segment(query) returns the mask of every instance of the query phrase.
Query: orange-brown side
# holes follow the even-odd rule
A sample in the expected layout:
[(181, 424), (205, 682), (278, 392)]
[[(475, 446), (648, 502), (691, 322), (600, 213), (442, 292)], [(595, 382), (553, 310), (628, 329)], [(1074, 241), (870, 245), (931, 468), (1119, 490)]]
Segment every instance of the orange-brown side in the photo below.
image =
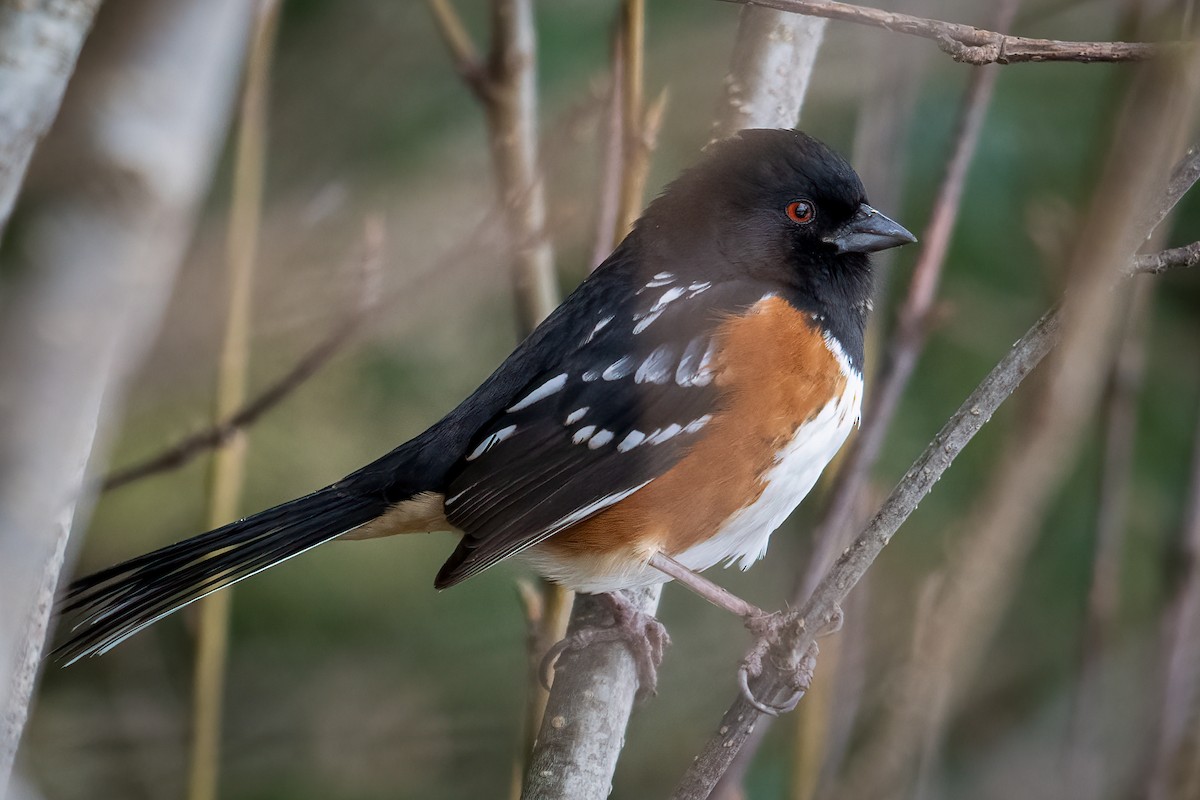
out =
[(559, 558), (584, 557), (644, 560), (658, 550), (674, 556), (713, 536), (727, 518), (759, 497), (764, 488), (763, 477), (773, 464), (780, 449), (791, 440), (798, 427), (818, 413), (834, 397), (843, 393), (847, 381), (816, 324), (781, 298), (760, 300), (746, 315), (728, 318), (721, 326), (713, 380), (719, 391), (719, 411), (704, 429), (699, 442), (673, 468), (624, 501), (548, 539), (542, 546)]

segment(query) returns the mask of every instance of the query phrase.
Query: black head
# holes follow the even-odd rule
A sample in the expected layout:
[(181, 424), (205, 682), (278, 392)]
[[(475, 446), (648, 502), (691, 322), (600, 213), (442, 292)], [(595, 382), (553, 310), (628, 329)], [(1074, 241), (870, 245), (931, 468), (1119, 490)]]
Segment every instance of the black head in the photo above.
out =
[(736, 270), (756, 274), (784, 271), (804, 285), (823, 277), (836, 281), (870, 269), (865, 254), (916, 241), (912, 234), (867, 204), (865, 191), (857, 174), (843, 158), (814, 138), (795, 130), (749, 129), (707, 147), (703, 160), (676, 180), (648, 210), (643, 224), (656, 228), (660, 237), (675, 240), (676, 253), (687, 241), (719, 249), (721, 260)]

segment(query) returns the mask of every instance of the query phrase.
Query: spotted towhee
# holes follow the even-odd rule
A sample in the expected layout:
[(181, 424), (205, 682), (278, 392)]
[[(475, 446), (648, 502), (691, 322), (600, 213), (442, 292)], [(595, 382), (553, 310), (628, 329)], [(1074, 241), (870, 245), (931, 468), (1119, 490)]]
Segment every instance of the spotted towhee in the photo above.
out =
[(862, 395), (863, 335), (873, 290), (868, 253), (915, 241), (908, 231), (868, 205), (860, 180), (847, 162), (810, 136), (792, 130), (748, 130), (709, 147), (701, 162), (678, 178), (647, 210), (615, 252), (546, 319), (471, 396), (425, 432), (329, 487), (78, 580), (70, 587), (65, 608), (82, 619), (59, 653), (69, 660), (101, 653), (192, 601), (333, 539), (443, 530), (460, 532), (459, 544), (434, 579), (436, 588), (450, 587), (507, 558), (519, 555), (545, 577), (578, 591), (598, 594), (659, 583), (670, 578), (649, 562), (656, 557), (699, 572), (723, 561), (747, 567), (764, 554), (771, 533), (803, 499), (858, 420)]

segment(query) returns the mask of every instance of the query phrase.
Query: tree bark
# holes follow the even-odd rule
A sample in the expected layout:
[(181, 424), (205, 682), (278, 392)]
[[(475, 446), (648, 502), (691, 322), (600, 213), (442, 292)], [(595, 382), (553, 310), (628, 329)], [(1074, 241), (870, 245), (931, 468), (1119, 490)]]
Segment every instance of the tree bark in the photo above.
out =
[(0, 154), (0, 241), (35, 149), (56, 116), (84, 40), (101, 0), (0, 0)]
[(6, 787), (32, 696), (71, 528), (85, 523), (91, 499), (82, 482), (88, 461), (102, 461), (102, 431), (119, 405), (128, 379), (158, 324), (227, 127), (254, 5), (240, 0), (182, 0), (167, 4), (150, 1), (123, 20), (123, 46), (117, 59), (91, 69), (78, 88), (87, 101), (80, 133), (87, 158), (60, 192), (29, 217), (27, 283), (16, 288), (0, 334), (0, 609), (0, 735), (0, 792)]

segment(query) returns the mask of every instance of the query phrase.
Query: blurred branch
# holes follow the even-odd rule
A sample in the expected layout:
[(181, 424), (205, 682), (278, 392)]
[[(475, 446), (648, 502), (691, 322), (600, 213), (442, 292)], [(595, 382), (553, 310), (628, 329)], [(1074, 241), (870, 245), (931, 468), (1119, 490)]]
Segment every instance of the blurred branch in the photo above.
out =
[[(921, 501), (975, 435), (1058, 341), (1062, 321), (1059, 309), (1048, 311), (1013, 347), (951, 417), (901, 480), (867, 527), (845, 551), (796, 615), (798, 634), (783, 642), (766, 662), (787, 663), (808, 651), (824, 621), (828, 620)], [(759, 721), (760, 714), (740, 695), (726, 712), (715, 734), (711, 737), (684, 776), (673, 797), (679, 800), (706, 798)], [(1153, 209), (1140, 227), (1141, 239), (1160, 223), (1182, 196), (1200, 177), (1200, 155), (1193, 147), (1175, 171), (1160, 201), (1147, 205)], [(767, 668), (751, 685), (754, 695), (769, 702), (791, 696), (792, 690), (774, 669)], [(1092, 236), (1091, 250), (1082, 250), (1077, 259), (1082, 263), (1085, 256), (1103, 266), (1122, 256), (1110, 235)], [(1147, 142), (1124, 152), (1127, 158), (1144, 160), (1159, 155), (1154, 145), (1162, 142)], [(1156, 170), (1148, 168), (1128, 170), (1123, 177), (1140, 187), (1153, 180)], [(1149, 136), (1173, 126), (1144, 124)], [(908, 728), (903, 735), (919, 739), (917, 731)], [(1109, 214), (1095, 214), (1110, 225)], [(1130, 239), (1136, 232), (1123, 230)], [(1173, 120), (1187, 119), (1182, 113)]]
[[(564, 653), (555, 664), (554, 677), (526, 772), (521, 798), (606, 797), (624, 742), (624, 734), (639, 686), (635, 660), (622, 643), (612, 643)], [(609, 251), (622, 239), (640, 212), (645, 179), (662, 112), (664, 94), (649, 111), (643, 108), (644, 0), (623, 0), (614, 45), (613, 83), (610, 107), (610, 136), (618, 136), (619, 148), (610, 141), (609, 169), (619, 169), (617, 180), (603, 180), (600, 220), (611, 213), (611, 226), (607, 231)], [(583, 628), (598, 627), (609, 617), (605, 604), (594, 595), (575, 595), (567, 628), (559, 637)], [(626, 593), (635, 608), (648, 615), (656, 612), (662, 586)]]
[[(214, 418), (220, 420), (235, 412), (245, 401), (249, 367), (254, 274), (256, 269), (261, 218), (271, 64), (280, 11), (279, 0), (258, 0), (237, 126), (227, 248), (228, 311), (216, 378)], [(190, 751), (187, 788), (187, 800), (214, 800), (218, 797), (222, 720), (232, 594), (229, 590), (205, 597), (198, 603)], [(208, 529), (213, 529), (237, 519), (243, 489), (246, 446), (245, 436), (240, 432), (227, 438), (214, 452), (208, 478)]]
[(1162, 648), (1162, 666), (1163, 676), (1155, 746), (1146, 787), (1148, 800), (1180, 800), (1195, 796), (1200, 787), (1200, 678), (1196, 672), (1200, 660), (1200, 416), (1198, 416), (1187, 510), (1177, 556), (1181, 567), (1178, 588), (1163, 617)]
[(55, 118), (84, 41), (101, 0), (1, 0), (0, 5), (0, 102), (0, 240), (3, 235), (33, 152)]
[(427, 0), (437, 27), (445, 43), (457, 71), (479, 101), (486, 103), (490, 102), (490, 91), (489, 78), (481, 61), (476, 47), (450, 0)]
[(380, 304), (378, 289), (384, 237), (383, 220), (374, 214), (365, 221), (360, 273), (361, 287), (357, 303), (347, 314), (341, 323), (303, 355), (290, 370), (235, 412), (210, 426), (187, 436), (157, 453), (131, 465), (109, 472), (99, 483), (99, 491), (106, 492), (150, 476), (182, 467), (207, 451), (218, 447), (255, 423), (289, 396), (334, 357), (373, 316)]
[(1108, 369), (1103, 406), (1103, 453), (1096, 511), (1093, 562), (1079, 658), (1078, 676), (1073, 696), (1067, 764), (1073, 784), (1082, 799), (1103, 797), (1103, 787), (1107, 785), (1101, 736), (1101, 715), (1109, 704), (1103, 678), (1102, 662), (1114, 637), (1120, 604), (1120, 574), (1125, 547), (1131, 480), (1138, 423), (1137, 408), (1144, 378), (1146, 321), (1151, 308), (1154, 283), (1149, 277), (1131, 281), (1130, 292), (1120, 299), (1121, 330), (1116, 351)]
[(793, 128), (797, 123), (818, 52), (823, 41), (826, 24), (824, 20), (749, 5), (742, 9), (729, 72), (724, 82), (724, 94), (717, 111), (713, 134), (714, 138), (725, 138), (745, 128)]
[(84, 527), (92, 496), (83, 481), (85, 463), (104, 461), (103, 432), (119, 407), (126, 386), (157, 326), (225, 134), (253, 8), (238, 0), (179, 0), (169, 4), (147, 2), (127, 17), (118, 47), (109, 50), (108, 60), (79, 71), (71, 89), (89, 109), (77, 131), (89, 159), (74, 172), (70, 183), (28, 218), (27, 282), (14, 288), (16, 298), (0, 329), (0, 609), (0, 730), (0, 788), (6, 785), (33, 691), (50, 620), (54, 593), (65, 558), (69, 530)]
[(933, 40), (941, 50), (959, 62), (977, 65), (1055, 61), (1088, 62), (1112, 62), (1141, 61), (1166, 52), (1189, 47), (1185, 42), (1155, 44), (1134, 42), (1083, 42), (1050, 40), (1007, 35), (967, 25), (919, 17), (829, 0), (727, 0), (751, 6), (758, 6), (796, 14), (840, 20)]

